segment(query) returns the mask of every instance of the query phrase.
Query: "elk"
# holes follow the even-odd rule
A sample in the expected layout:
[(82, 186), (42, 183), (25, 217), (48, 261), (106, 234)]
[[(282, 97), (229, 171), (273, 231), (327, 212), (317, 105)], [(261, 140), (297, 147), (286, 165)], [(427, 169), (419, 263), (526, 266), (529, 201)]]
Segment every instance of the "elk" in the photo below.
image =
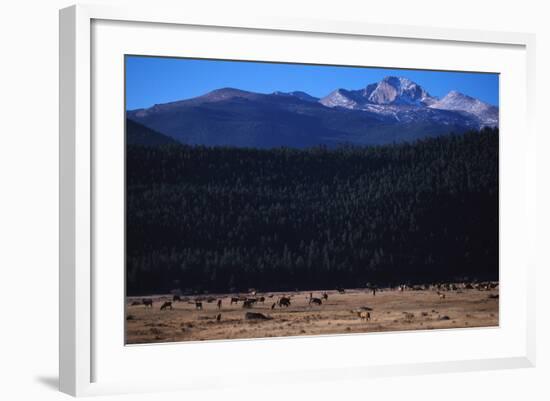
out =
[(202, 307), (202, 302), (200, 301), (195, 301), (195, 306), (197, 310), (202, 310), (203, 306)]
[(322, 295), (322, 297), (325, 301), (328, 300), (328, 295), (325, 291)]
[(173, 308), (172, 303), (171, 301), (168, 301), (164, 302), (160, 308), (160, 310), (164, 310), (169, 308), (171, 311)]
[(266, 297), (262, 296), (258, 299), (258, 302), (261, 302), (263, 304), (265, 300), (265, 298)]
[(220, 309), (221, 309), (222, 305), (222, 301), (220, 298), (217, 303), (217, 308)]
[(341, 287), (337, 288), (337, 290), (340, 294), (344, 294), (345, 293), (345, 289)]
[(232, 305), (233, 303), (237, 303), (238, 305), (239, 299), (238, 297), (231, 297), (231, 299), (230, 304)]
[(364, 311), (358, 311), (356, 312), (358, 316), (361, 320), (365, 320), (365, 322), (370, 320), (371, 318), (370, 312)]
[(285, 306), (286, 307), (290, 306), (291, 305), (291, 301), (290, 298), (284, 296), (280, 298), (278, 302), (279, 307)]
[(216, 321), (220, 321), (221, 319), (221, 313), (218, 313), (216, 317)]
[(147, 307), (151, 307), (152, 309), (153, 305), (153, 300), (151, 299), (147, 299), (146, 298), (142, 299), (143, 306), (144, 305), (147, 309)]
[(319, 298), (310, 298), (309, 303), (309, 304), (313, 303), (319, 305), (323, 304), (322, 303), (322, 300)]
[(173, 302), (177, 302), (176, 301), (180, 302), (182, 301), (180, 296), (178, 295), (174, 295), (173, 298)]
[(437, 291), (437, 295), (438, 295), (440, 299), (445, 299), (446, 295), (445, 294), (440, 292), (441, 291)]

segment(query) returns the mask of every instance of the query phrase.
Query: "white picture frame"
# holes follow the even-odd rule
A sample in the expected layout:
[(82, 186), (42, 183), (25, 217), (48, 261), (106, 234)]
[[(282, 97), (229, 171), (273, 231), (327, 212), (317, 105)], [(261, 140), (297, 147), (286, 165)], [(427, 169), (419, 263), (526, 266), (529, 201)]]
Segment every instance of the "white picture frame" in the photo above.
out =
[[(242, 385), (248, 379), (231, 376), (223, 367), (211, 374), (191, 371), (166, 377), (154, 374), (145, 378), (137, 377), (130, 368), (140, 361), (169, 361), (170, 355), (184, 355), (198, 363), (198, 355), (227, 360), (254, 353), (273, 361), (272, 368), (250, 373), (256, 382), (269, 384), (274, 375), (281, 380), (323, 380), (350, 377), (359, 380), (366, 377), (522, 367), (535, 365), (535, 295), (533, 245), (535, 241), (535, 134), (533, 129), (534, 93), (534, 35), (519, 33), (493, 32), (390, 25), (375, 25), (364, 22), (303, 20), (245, 15), (239, 18), (214, 15), (187, 15), (185, 9), (169, 10), (150, 7), (115, 8), (107, 6), (79, 5), (60, 10), (60, 368), (60, 390), (74, 396), (145, 391), (179, 390)], [(508, 96), (511, 87), (517, 88), (518, 98), (502, 105), (503, 159), (500, 174), (508, 180), (501, 193), (501, 207), (510, 212), (501, 230), (501, 260), (519, 265), (520, 272), (501, 268), (501, 324), (499, 328), (425, 333), (408, 333), (310, 337), (272, 340), (253, 340), (185, 345), (179, 344), (155, 345), (125, 349), (123, 342), (106, 340), (104, 327), (124, 312), (119, 310), (108, 318), (104, 312), (106, 303), (93, 297), (99, 285), (106, 298), (118, 299), (123, 291), (118, 276), (107, 286), (108, 277), (95, 271), (104, 256), (98, 254), (97, 232), (101, 230), (101, 198), (95, 194), (117, 187), (116, 179), (103, 188), (100, 163), (120, 157), (107, 141), (96, 141), (94, 129), (111, 123), (101, 110), (113, 104), (98, 107), (94, 97), (104, 96), (102, 89), (93, 87), (100, 81), (110, 83), (120, 90), (120, 69), (108, 78), (101, 68), (112, 61), (100, 55), (105, 46), (119, 56), (130, 36), (140, 35), (140, 30), (147, 29), (150, 43), (142, 39), (139, 51), (151, 53), (156, 39), (188, 27), (225, 33), (230, 37), (260, 34), (274, 45), (262, 50), (266, 60), (270, 51), (275, 52), (281, 35), (306, 41), (357, 40), (383, 40), (387, 43), (432, 44), (445, 53), (444, 46), (453, 46), (454, 52), (477, 49), (480, 55), (489, 48), (495, 48), (494, 66), (500, 59), (503, 71), (509, 68), (509, 81), (501, 87), (501, 97)], [(443, 344), (456, 344), (456, 355), (442, 351), (439, 358), (434, 355), (421, 359), (403, 348), (396, 359), (373, 354), (370, 361), (358, 358), (360, 352), (341, 353), (343, 349), (354, 350), (369, 342), (388, 345), (406, 342), (417, 345), (434, 343), (440, 337)], [(292, 355), (309, 357), (310, 363), (297, 362), (287, 370), (275, 356), (288, 348)], [(465, 351), (476, 341), (495, 346), (490, 349)], [(504, 113), (519, 105), (517, 116), (511, 117)], [(508, 134), (512, 129), (522, 132), (521, 140)], [(461, 68), (456, 61), (448, 61), (447, 68)], [(470, 69), (484, 67), (469, 59)], [(326, 353), (325, 359), (315, 359), (321, 349)], [(111, 100), (122, 111), (119, 96)], [(173, 52), (167, 44), (161, 55)], [(429, 59), (426, 65), (414, 64), (419, 68), (430, 68)], [(522, 185), (523, 191), (517, 191), (513, 184)], [(510, 156), (516, 156), (516, 162), (507, 162)], [(338, 362), (327, 363), (338, 356)], [(114, 132), (121, 126), (113, 125)]]

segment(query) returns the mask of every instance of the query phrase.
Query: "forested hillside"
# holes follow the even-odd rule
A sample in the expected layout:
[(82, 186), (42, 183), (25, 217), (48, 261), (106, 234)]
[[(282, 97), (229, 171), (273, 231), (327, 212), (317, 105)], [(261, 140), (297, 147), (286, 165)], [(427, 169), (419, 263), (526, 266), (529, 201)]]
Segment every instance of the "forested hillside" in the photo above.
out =
[(171, 138), (155, 131), (127, 118), (126, 120), (126, 141), (128, 145), (133, 145), (154, 146), (161, 145), (174, 144), (179, 143)]
[(384, 284), (462, 279), (498, 279), (498, 129), (421, 140), (415, 143), (369, 147), (314, 148), (303, 150), (284, 148), (267, 150), (243, 148), (190, 146), (176, 144), (152, 147), (129, 145), (127, 149), (127, 293), (131, 295), (166, 292), (176, 288), (193, 292), (215, 292), (238, 291), (253, 287), (264, 291), (365, 286), (366, 282)]

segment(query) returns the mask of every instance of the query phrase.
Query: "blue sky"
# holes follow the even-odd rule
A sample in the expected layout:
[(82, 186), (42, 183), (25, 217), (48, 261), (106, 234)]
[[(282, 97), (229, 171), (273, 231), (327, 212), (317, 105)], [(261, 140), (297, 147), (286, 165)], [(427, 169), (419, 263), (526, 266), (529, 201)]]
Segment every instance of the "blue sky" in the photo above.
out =
[(360, 89), (389, 75), (406, 77), (420, 85), (433, 96), (442, 97), (450, 91), (455, 90), (489, 103), (498, 106), (498, 74), (450, 72), (418, 70), (309, 65), (229, 61), (133, 56), (126, 56), (126, 110), (145, 108), (157, 104), (199, 96), (212, 90), (224, 87), (231, 87), (261, 93), (270, 93), (276, 91), (303, 91), (317, 97), (323, 97), (336, 88), (353, 89)]

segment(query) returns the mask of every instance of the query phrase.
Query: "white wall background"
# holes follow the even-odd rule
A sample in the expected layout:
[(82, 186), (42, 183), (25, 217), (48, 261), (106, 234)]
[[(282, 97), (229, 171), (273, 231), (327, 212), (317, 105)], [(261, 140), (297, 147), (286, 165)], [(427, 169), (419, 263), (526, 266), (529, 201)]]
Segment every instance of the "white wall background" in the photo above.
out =
[[(0, 22), (0, 296), (3, 302), (0, 311), (0, 398), (8, 400), (54, 400), (68, 398), (57, 392), (58, 276), (58, 9), (73, 4), (70, 0), (14, 0), (2, 2)], [(192, 10), (206, 10), (224, 15), (251, 12), (268, 15), (304, 17), (430, 26), (530, 32), (537, 34), (538, 196), (537, 336), (538, 357), (537, 368), (531, 369), (375, 379), (358, 382), (328, 382), (324, 384), (290, 386), (280, 383), (264, 392), (240, 390), (187, 395), (172, 393), (116, 397), (134, 400), (186, 399), (231, 400), (259, 399), (263, 401), (308, 399), (323, 400), (363, 398), (445, 400), (493, 399), (504, 400), (540, 400), (549, 398), (550, 354), (548, 343), (550, 336), (548, 311), (549, 298), (545, 283), (550, 282), (550, 262), (545, 250), (550, 244), (550, 236), (545, 228), (549, 225), (550, 131), (545, 123), (549, 103), (547, 93), (550, 89), (550, 31), (545, 1), (505, 2), (501, 0), (416, 0), (370, 1), (272, 0), (188, 1), (150, 0), (155, 7), (177, 5)], [(96, 0), (95, 3), (125, 4), (148, 3), (140, 0)]]

